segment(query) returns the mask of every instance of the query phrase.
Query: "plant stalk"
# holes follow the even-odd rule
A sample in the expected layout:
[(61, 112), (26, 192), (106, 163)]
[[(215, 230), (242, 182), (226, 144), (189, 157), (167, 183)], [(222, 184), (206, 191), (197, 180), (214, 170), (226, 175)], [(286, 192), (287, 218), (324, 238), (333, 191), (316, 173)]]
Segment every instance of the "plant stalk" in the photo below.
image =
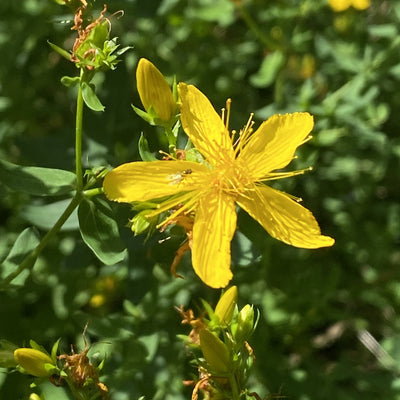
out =
[[(75, 140), (75, 162), (76, 170), (77, 188), (77, 192), (83, 191), (83, 184), (82, 161), (82, 136), (83, 114), (83, 110), (84, 102), (82, 93), (81, 84), (79, 84), (79, 88), (77, 97), (76, 114)], [(82, 80), (84, 70), (82, 67), (80, 76)]]
[(56, 222), (50, 231), (47, 232), (38, 245), (23, 261), (16, 270), (11, 273), (1, 282), (0, 286), (0, 290), (6, 288), (6, 286), (12, 282), (20, 273), (26, 269), (29, 269), (33, 267), (37, 258), (50, 241), (58, 232), (69, 217), (72, 213), (77, 207), (80, 203), (83, 197), (81, 193), (78, 191), (72, 199), (70, 203)]
[[(75, 139), (76, 178), (76, 193), (67, 207), (52, 228), (47, 232), (38, 245), (23, 261), (16, 270), (9, 274), (0, 284), (0, 290), (6, 288), (20, 273), (26, 269), (31, 269), (34, 265), (41, 252), (60, 229), (72, 213), (79, 205), (83, 198), (83, 184), (82, 161), (82, 136), (83, 112), (84, 102), (81, 87), (79, 84), (79, 89), (77, 97), (76, 116)], [(90, 197), (100, 193), (102, 189), (93, 189), (93, 191), (86, 191)], [(83, 77), (84, 70), (82, 68), (79, 76)]]

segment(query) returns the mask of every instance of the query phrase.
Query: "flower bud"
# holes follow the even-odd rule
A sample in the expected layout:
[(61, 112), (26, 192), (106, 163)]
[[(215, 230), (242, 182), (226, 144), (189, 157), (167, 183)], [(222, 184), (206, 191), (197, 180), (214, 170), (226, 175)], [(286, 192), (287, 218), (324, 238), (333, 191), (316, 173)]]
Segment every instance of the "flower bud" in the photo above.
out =
[(47, 364), (51, 364), (56, 370), (53, 360), (46, 354), (36, 349), (28, 348), (19, 348), (14, 351), (14, 357), (17, 362), (21, 367), (25, 369), (27, 373), (37, 377), (48, 377), (52, 375), (52, 368), (46, 367)]
[(204, 357), (213, 372), (218, 373), (228, 373), (230, 366), (230, 361), (229, 352), (225, 344), (217, 337), (207, 329), (202, 329), (199, 334), (200, 340), (200, 346)]
[(252, 305), (246, 304), (240, 311), (238, 315), (238, 323), (237, 330), (235, 336), (237, 343), (243, 343), (247, 341), (253, 330), (254, 324), (254, 310)]
[(151, 109), (161, 121), (166, 122), (170, 121), (175, 116), (176, 108), (176, 104), (170, 86), (162, 74), (151, 62), (146, 59), (142, 58), (139, 62), (136, 73), (137, 87), (141, 101), (146, 111), (151, 113)]
[(220, 325), (226, 326), (231, 322), (233, 314), (237, 301), (237, 286), (233, 286), (227, 290), (221, 297), (215, 309), (215, 315), (218, 315)]

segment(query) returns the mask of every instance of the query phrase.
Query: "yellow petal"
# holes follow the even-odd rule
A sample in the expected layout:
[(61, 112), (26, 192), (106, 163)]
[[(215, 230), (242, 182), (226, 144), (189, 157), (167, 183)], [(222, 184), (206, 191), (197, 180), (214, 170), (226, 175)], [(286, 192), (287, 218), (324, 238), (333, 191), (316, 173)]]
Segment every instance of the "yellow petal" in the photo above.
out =
[(135, 162), (124, 164), (114, 169), (107, 174), (104, 179), (103, 186), (105, 193), (110, 200), (121, 202), (145, 201), (175, 194), (181, 192), (194, 190), (199, 187), (204, 179), (204, 175), (208, 172), (208, 168), (202, 164), (186, 161), (154, 161), (152, 162)]
[(303, 142), (313, 128), (313, 117), (307, 113), (292, 113), (294, 114), (274, 115), (264, 122), (250, 138), (248, 143), (240, 153), (238, 157), (245, 164), (255, 180), (266, 177), (269, 172), (277, 169), (284, 168), (293, 158), (295, 151)]
[(137, 88), (143, 105), (147, 112), (152, 107), (162, 121), (167, 122), (175, 115), (176, 106), (170, 86), (162, 74), (151, 62), (143, 58), (139, 61), (136, 73), (137, 84)]
[(231, 260), (231, 240), (236, 228), (236, 214), (234, 202), (231, 198), (216, 190), (200, 200), (196, 213), (193, 231), (192, 254), (192, 261), (193, 267), (198, 276), (209, 286), (215, 288), (221, 288), (226, 286), (233, 276), (230, 268)]
[(330, 237), (322, 235), (318, 224), (311, 212), (293, 200), (286, 194), (264, 185), (255, 186), (253, 190), (246, 192), (246, 197), (242, 197), (236, 201), (247, 213), (261, 224), (268, 232), (273, 237), (295, 247), (306, 248), (317, 248), (331, 246), (334, 244), (334, 239)]
[(229, 133), (222, 121), (221, 117), (217, 114), (207, 97), (193, 85), (187, 85), (184, 83), (179, 83), (178, 87), (181, 104), (181, 121), (184, 130), (195, 146), (207, 160), (213, 165), (217, 163), (224, 157), (234, 158), (234, 151)]
[(353, 7), (359, 10), (363, 10), (367, 9), (370, 5), (370, 0), (353, 0)]
[(351, 6), (352, 3), (351, 0), (329, 0), (329, 4), (332, 9), (337, 12), (339, 12), (343, 11), (347, 9)]

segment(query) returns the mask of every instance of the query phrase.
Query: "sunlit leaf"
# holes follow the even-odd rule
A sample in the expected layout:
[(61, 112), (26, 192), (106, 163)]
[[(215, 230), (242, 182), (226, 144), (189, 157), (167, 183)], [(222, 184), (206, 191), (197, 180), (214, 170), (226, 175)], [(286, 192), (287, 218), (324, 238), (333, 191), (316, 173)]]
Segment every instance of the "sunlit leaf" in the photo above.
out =
[(47, 168), (23, 166), (17, 165), (4, 160), (0, 160), (0, 182), (14, 190), (40, 196), (49, 196), (62, 195), (71, 192), (75, 187), (75, 174), (69, 171)]
[(86, 82), (82, 82), (81, 84), (82, 94), (85, 104), (91, 109), (95, 111), (104, 111), (105, 108), (100, 101), (96, 94), (94, 90), (94, 85), (90, 84)]

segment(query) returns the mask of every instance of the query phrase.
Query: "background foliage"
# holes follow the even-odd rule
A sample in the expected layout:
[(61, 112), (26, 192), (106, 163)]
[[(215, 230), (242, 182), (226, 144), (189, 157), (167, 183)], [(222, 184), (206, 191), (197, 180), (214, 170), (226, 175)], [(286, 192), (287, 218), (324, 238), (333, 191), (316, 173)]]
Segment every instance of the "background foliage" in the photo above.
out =
[[(275, 186), (302, 197), (305, 206), (313, 211), (324, 232), (337, 240), (333, 248), (310, 251), (292, 248), (271, 238), (243, 212), (239, 216), (239, 230), (233, 243), (234, 282), (239, 288), (239, 303), (255, 303), (262, 315), (252, 343), (257, 358), (252, 384), (255, 391), (302, 399), (400, 399), (399, 361), (400, 351), (400, 202), (399, 168), (400, 148), (398, 111), (400, 106), (400, 5), (395, 2), (375, 0), (365, 12), (351, 8), (336, 14), (325, 1), (243, 0), (244, 11), (228, 0), (147, 0), (115, 0), (109, 3), (109, 12), (125, 10), (124, 18), (112, 17), (113, 31), (125, 46), (134, 46), (115, 70), (98, 79), (99, 95), (107, 110), (103, 114), (85, 110), (85, 160), (89, 166), (112, 165), (138, 159), (137, 142), (142, 131), (155, 151), (165, 144), (154, 129), (143, 122), (133, 113), (130, 104), (140, 105), (133, 74), (139, 57), (147, 57), (169, 78), (196, 84), (217, 107), (223, 107), (228, 96), (233, 100), (231, 126), (239, 130), (254, 110), (258, 123), (276, 112), (310, 111), (315, 117), (314, 139), (300, 149), (294, 167), (315, 166), (312, 172)], [(183, 305), (197, 308), (200, 296), (215, 304), (220, 292), (206, 288), (192, 272), (188, 256), (179, 269), (186, 279), (176, 280), (169, 273), (170, 263), (183, 235), (158, 243), (165, 237), (158, 233), (144, 244), (144, 237), (132, 235), (125, 223), (132, 214), (128, 206), (114, 206), (128, 254), (124, 262), (104, 267), (82, 242), (75, 215), (68, 221), (58, 238), (47, 247), (29, 276), (23, 276), (12, 289), (0, 292), (0, 337), (23, 346), (31, 338), (48, 348), (61, 336), (63, 350), (68, 352), (70, 343), (81, 343), (84, 324), (89, 321), (88, 335), (94, 345), (91, 354), (106, 355), (105, 380), (116, 400), (134, 399), (144, 395), (149, 399), (189, 399), (190, 389), (183, 389), (181, 382), (195, 372), (186, 364), (185, 351), (176, 334), (187, 333), (173, 307)], [(26, 0), (22, 2), (5, 1), (0, 4), (0, 48), (3, 55), (0, 67), (0, 158), (20, 164), (73, 170), (74, 126), (74, 92), (61, 86), (60, 77), (77, 73), (76, 67), (51, 51), (46, 40), (70, 48), (74, 39), (65, 9), (52, 1)], [(0, 260), (4, 260), (20, 232), (33, 225), (42, 237), (65, 206), (43, 198), (22, 194), (0, 186)], [(1, 373), (0, 378), (0, 399), (26, 399), (30, 380), (25, 375)], [(46, 399), (62, 399), (52, 394), (53, 388), (43, 383)]]

